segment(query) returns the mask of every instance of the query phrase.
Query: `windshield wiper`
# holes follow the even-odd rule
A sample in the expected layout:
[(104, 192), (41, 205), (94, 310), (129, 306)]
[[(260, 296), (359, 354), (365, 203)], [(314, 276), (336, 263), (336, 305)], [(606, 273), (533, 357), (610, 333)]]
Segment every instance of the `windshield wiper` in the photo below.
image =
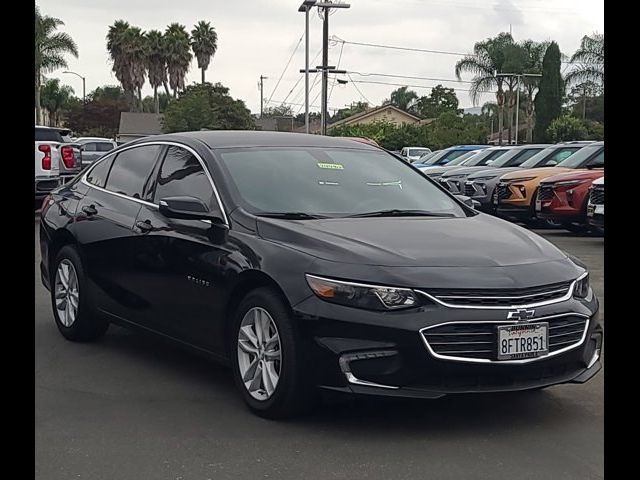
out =
[(306, 213), (307, 212), (262, 212), (255, 215), (264, 217), (297, 220), (314, 219), (327, 218), (326, 216)]
[(372, 217), (413, 216), (442, 217), (454, 217), (454, 215), (449, 213), (444, 213), (432, 212), (421, 210), (411, 210), (392, 209), (388, 210), (382, 210), (349, 215), (344, 218)]

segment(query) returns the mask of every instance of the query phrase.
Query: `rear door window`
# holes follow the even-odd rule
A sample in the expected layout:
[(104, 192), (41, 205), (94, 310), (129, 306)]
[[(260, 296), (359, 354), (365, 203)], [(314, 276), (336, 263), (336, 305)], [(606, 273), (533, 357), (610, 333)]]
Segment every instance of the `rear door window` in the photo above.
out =
[(147, 145), (128, 149), (116, 155), (106, 183), (106, 188), (111, 191), (129, 196), (134, 198), (141, 199), (148, 188), (152, 171), (162, 146), (154, 145)]

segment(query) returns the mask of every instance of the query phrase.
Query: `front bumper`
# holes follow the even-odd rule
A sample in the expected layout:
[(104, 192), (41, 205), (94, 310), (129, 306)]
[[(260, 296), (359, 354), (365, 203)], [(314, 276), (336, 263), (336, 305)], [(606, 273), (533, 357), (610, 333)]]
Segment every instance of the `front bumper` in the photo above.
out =
[(519, 221), (524, 221), (529, 220), (533, 217), (531, 209), (527, 204), (527, 206), (506, 204), (504, 203), (499, 203), (496, 210), (498, 216)]
[(435, 306), (427, 306), (408, 312), (371, 312), (330, 304), (312, 296), (297, 306), (294, 311), (304, 337), (305, 349), (311, 357), (316, 384), (321, 388), (346, 393), (423, 398), (437, 398), (448, 394), (526, 390), (564, 383), (583, 383), (595, 375), (601, 368), (599, 356), (602, 345), (602, 330), (598, 323), (597, 300), (586, 303), (574, 299), (536, 309), (536, 317), (571, 312), (584, 315), (587, 320), (583, 337), (579, 344), (564, 352), (521, 363), (494, 361), (483, 363), (436, 358), (426, 345), (421, 330), (436, 325), (458, 321), (487, 323), (506, 318), (506, 310), (476, 310)]

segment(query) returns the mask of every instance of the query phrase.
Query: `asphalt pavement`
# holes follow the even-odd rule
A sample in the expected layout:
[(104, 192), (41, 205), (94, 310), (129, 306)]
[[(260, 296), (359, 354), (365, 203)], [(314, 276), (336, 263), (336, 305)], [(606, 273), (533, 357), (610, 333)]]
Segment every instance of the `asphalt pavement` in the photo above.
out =
[[(89, 345), (66, 342), (55, 327), (48, 292), (41, 286), (39, 273), (38, 224), (36, 219), (35, 286), (35, 462), (37, 479), (136, 479), (442, 479), (595, 479), (604, 477), (604, 370), (587, 384), (558, 386), (537, 392), (459, 396), (430, 401), (361, 399), (329, 400), (309, 417), (281, 422), (265, 420), (252, 415), (243, 404), (228, 370), (163, 342), (113, 326), (101, 341)], [(560, 230), (539, 232), (555, 244), (583, 260), (590, 267), (592, 284), (601, 301), (601, 316), (604, 320), (603, 271), (603, 238), (579, 237)]]

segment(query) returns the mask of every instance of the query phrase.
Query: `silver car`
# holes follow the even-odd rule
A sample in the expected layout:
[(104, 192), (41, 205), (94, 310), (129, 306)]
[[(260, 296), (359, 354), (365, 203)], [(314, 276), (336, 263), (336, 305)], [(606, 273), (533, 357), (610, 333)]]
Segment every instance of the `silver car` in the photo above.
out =
[(83, 168), (87, 167), (107, 153), (117, 147), (117, 143), (112, 139), (96, 137), (80, 137), (74, 142), (81, 145), (82, 155), (82, 164)]

